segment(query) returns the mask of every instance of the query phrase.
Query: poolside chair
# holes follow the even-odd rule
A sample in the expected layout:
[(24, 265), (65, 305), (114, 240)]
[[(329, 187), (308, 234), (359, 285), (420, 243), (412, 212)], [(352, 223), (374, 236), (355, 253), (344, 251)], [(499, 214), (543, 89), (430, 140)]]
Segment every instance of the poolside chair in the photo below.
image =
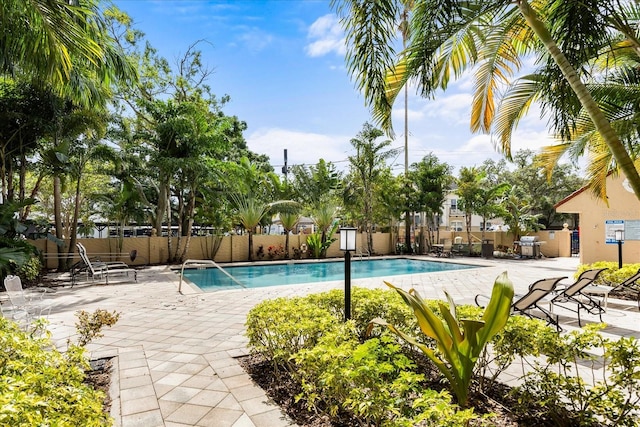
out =
[(72, 268), (72, 287), (75, 282), (74, 279), (78, 274), (85, 273), (86, 277), (94, 279), (103, 277), (105, 280), (105, 284), (109, 284), (109, 276), (119, 276), (126, 275), (128, 278), (131, 273), (133, 276), (135, 281), (137, 282), (137, 270), (130, 268), (125, 262), (114, 262), (92, 261), (89, 257), (85, 247), (80, 243), (76, 244), (81, 260), (82, 261)]
[(612, 291), (627, 289), (637, 292), (637, 298), (639, 310), (640, 310), (640, 284), (637, 282), (640, 281), (640, 269), (634, 274), (626, 279), (621, 283), (616, 285), (612, 288)]
[[(566, 278), (566, 276), (562, 277), (558, 277), (542, 279), (532, 283), (529, 287), (529, 291), (524, 295), (515, 297), (516, 299), (512, 304), (511, 308), (513, 313), (525, 315), (530, 318), (537, 318), (545, 321), (549, 324), (553, 325), (560, 331), (560, 327), (557, 318), (550, 310), (544, 308), (540, 305), (546, 297), (550, 296), (560, 281)], [(486, 298), (488, 303), (489, 297), (481, 294), (475, 297), (476, 305), (483, 306), (480, 299)], [(542, 313), (543, 317), (535, 316), (530, 312), (535, 308)], [(549, 304), (551, 300), (546, 300)]]
[(51, 309), (51, 305), (47, 305), (43, 303), (43, 297), (46, 292), (31, 293), (27, 294), (24, 290), (19, 276), (9, 275), (4, 280), (4, 284), (11, 307), (3, 308), (3, 315), (5, 310), (11, 313), (13, 320), (24, 326), (30, 325), (33, 320), (40, 317), (48, 317)]
[(594, 269), (584, 271), (573, 284), (557, 289), (558, 293), (551, 301), (552, 305), (555, 305), (577, 313), (579, 326), (581, 326), (580, 310), (584, 310), (591, 314), (598, 314), (602, 323), (602, 314), (605, 310), (597, 299), (593, 296), (594, 292), (585, 291), (586, 288), (592, 286), (595, 281), (598, 277), (606, 268)]

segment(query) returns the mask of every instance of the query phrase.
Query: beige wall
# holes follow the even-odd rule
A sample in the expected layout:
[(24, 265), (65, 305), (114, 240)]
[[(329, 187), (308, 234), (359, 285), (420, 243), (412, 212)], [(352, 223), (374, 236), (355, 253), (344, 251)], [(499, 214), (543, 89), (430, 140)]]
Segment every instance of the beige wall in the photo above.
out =
[[(122, 251), (118, 251), (118, 238), (92, 239), (79, 239), (80, 243), (84, 244), (90, 257), (99, 258), (104, 261), (123, 261), (130, 265), (163, 264), (167, 259), (167, 237), (138, 237), (123, 239)], [(248, 235), (232, 235), (223, 237), (220, 247), (214, 258), (217, 263), (248, 261)], [(570, 257), (570, 231), (555, 231), (552, 239), (547, 231), (538, 233), (540, 241), (547, 242), (540, 248), (545, 257)], [(213, 242), (212, 237), (193, 236), (190, 242), (187, 259), (209, 259)], [(57, 268), (57, 246), (51, 241), (43, 239), (31, 242), (44, 253), (47, 268)], [(393, 254), (392, 236), (388, 233), (373, 233), (373, 252), (378, 255)], [(285, 235), (254, 235), (254, 254), (262, 244), (265, 251), (264, 261), (268, 259), (267, 248), (272, 245), (285, 245)], [(504, 232), (485, 232), (485, 239), (493, 240), (495, 247), (502, 245), (512, 248), (513, 238), (511, 234)], [(290, 255), (293, 258), (293, 248), (299, 248), (306, 240), (306, 234), (290, 235), (289, 245)], [(336, 240), (327, 251), (327, 258), (343, 257), (344, 253), (339, 248), (339, 235), (335, 234)], [(457, 236), (462, 236), (465, 243), (467, 233), (440, 231), (440, 241), (452, 241)], [(356, 248), (366, 248), (366, 234), (358, 234)], [(474, 242), (481, 242), (481, 233), (472, 233)], [(137, 258), (132, 262), (129, 255), (134, 248), (137, 252)], [(74, 254), (74, 262), (79, 261), (77, 250)], [(174, 246), (178, 241), (173, 237)]]
[[(122, 251), (118, 251), (118, 239), (114, 238), (94, 239), (78, 239), (87, 249), (90, 258), (99, 258), (103, 261), (123, 261), (131, 265), (161, 264), (167, 262), (167, 237), (137, 237), (123, 239)], [(232, 235), (223, 237), (221, 245), (215, 257), (215, 262), (235, 262), (248, 260), (248, 235)], [(210, 254), (213, 241), (211, 237), (193, 236), (187, 254), (187, 259), (210, 259)], [(30, 241), (43, 252), (47, 268), (56, 268), (58, 254), (56, 244), (45, 239)], [(254, 255), (260, 245), (264, 245), (265, 255), (263, 259), (267, 259), (267, 248), (272, 245), (285, 245), (285, 235), (253, 235)], [(391, 237), (388, 233), (373, 233), (373, 243), (375, 254), (386, 255), (392, 253)], [(293, 247), (299, 248), (306, 240), (307, 235), (290, 235), (289, 245), (290, 256), (293, 256)], [(342, 257), (343, 253), (339, 248), (339, 240), (335, 240), (327, 252), (327, 257)], [(359, 234), (356, 243), (358, 248), (366, 246), (366, 234)], [(137, 252), (136, 261), (131, 261), (129, 255), (134, 248)], [(79, 261), (78, 252), (74, 251), (74, 262)], [(173, 244), (177, 244), (177, 239), (173, 238)], [(335, 238), (340, 238), (336, 233)]]
[[(605, 244), (605, 220), (640, 220), (640, 203), (633, 193), (624, 188), (623, 182), (626, 178), (622, 175), (616, 176), (610, 175), (607, 180), (607, 193), (609, 205), (594, 195), (588, 190), (583, 190), (566, 199), (557, 206), (556, 211), (564, 213), (578, 213), (580, 217), (580, 257), (581, 263), (591, 263), (599, 261), (618, 261), (618, 249), (617, 244)], [(622, 246), (623, 250), (623, 263), (640, 263), (640, 241), (626, 240)]]
[[(563, 230), (543, 230), (530, 234), (538, 236), (538, 240), (542, 242), (540, 250), (545, 257), (571, 257), (571, 230), (565, 229)], [(505, 246), (509, 248), (513, 247), (513, 234), (506, 232), (485, 232), (485, 240), (489, 240), (493, 241), (494, 247)], [(467, 236), (466, 232), (456, 232), (440, 231), (440, 241), (453, 242), (457, 236), (462, 238), (463, 243), (467, 243)], [(475, 243), (481, 243), (482, 239), (482, 232), (472, 232), (472, 241)]]

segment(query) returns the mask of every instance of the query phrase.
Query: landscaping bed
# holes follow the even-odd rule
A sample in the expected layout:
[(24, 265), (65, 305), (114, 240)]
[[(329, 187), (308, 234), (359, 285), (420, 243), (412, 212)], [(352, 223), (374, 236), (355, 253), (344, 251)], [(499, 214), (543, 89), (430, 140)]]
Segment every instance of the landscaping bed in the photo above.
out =
[[(352, 321), (343, 322), (343, 292), (338, 290), (296, 298), (280, 298), (259, 303), (248, 315), (247, 330), (251, 355), (240, 362), (254, 380), (297, 424), (312, 427), (380, 425), (398, 427), (439, 426), (638, 426), (640, 422), (640, 346), (634, 338), (610, 340), (600, 334), (601, 325), (590, 325), (580, 330), (561, 334), (541, 321), (520, 316), (509, 316), (503, 329), (493, 337), (478, 357), (466, 390), (461, 388), (460, 379), (445, 375), (458, 363), (454, 358), (443, 358), (443, 348), (430, 337), (423, 335), (414, 314), (395, 292), (354, 288), (352, 295)], [(483, 316), (483, 309), (473, 306), (455, 307), (455, 323), (472, 325), (482, 318), (490, 323), (491, 317)], [(499, 375), (515, 363), (522, 372), (518, 388), (510, 388), (498, 381)], [(373, 318), (385, 319), (413, 341), (410, 346), (388, 331), (383, 320), (376, 321), (380, 326), (368, 327)], [(452, 310), (446, 303), (424, 300), (425, 306), (439, 318)], [(587, 367), (580, 380), (576, 375), (577, 366)], [(434, 360), (444, 360), (438, 368)]]

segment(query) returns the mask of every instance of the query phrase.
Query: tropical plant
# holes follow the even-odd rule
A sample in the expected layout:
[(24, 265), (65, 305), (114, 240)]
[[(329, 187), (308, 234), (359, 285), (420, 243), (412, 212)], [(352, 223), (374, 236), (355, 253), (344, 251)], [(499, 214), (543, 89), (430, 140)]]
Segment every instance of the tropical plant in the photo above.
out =
[(20, 234), (25, 231), (27, 227), (16, 218), (16, 213), (27, 204), (34, 203), (32, 199), (22, 203), (6, 203), (0, 204), (0, 243), (2, 247), (0, 247), (0, 277), (4, 277), (11, 266), (15, 267), (19, 267), (26, 263), (35, 252), (36, 248), (22, 239)]
[(505, 194), (502, 203), (503, 210), (502, 216), (511, 233), (516, 241), (520, 239), (520, 236), (527, 234), (528, 232), (535, 231), (545, 228), (539, 221), (541, 214), (532, 213), (531, 205), (525, 196), (521, 193), (519, 188), (515, 187), (511, 187)]
[(337, 229), (338, 225), (335, 219), (337, 208), (333, 204), (326, 200), (325, 203), (321, 204), (314, 212), (312, 216), (318, 232), (320, 235), (320, 257), (324, 257), (326, 250), (335, 239), (331, 240)]
[(338, 192), (342, 187), (342, 173), (338, 171), (333, 163), (320, 159), (316, 165), (307, 166), (303, 165), (295, 165), (291, 167), (292, 180), (291, 185), (294, 198), (311, 210), (315, 210), (322, 206), (325, 201), (336, 198)]
[(391, 140), (377, 141), (384, 134), (381, 130), (374, 128), (370, 123), (365, 123), (362, 130), (349, 142), (356, 150), (356, 155), (349, 156), (350, 170), (349, 184), (345, 187), (345, 201), (349, 201), (349, 205), (355, 205), (359, 207), (365, 231), (367, 235), (367, 248), (369, 252), (373, 253), (373, 239), (372, 234), (373, 218), (374, 188), (387, 167), (386, 160), (398, 154), (398, 149), (387, 149), (391, 145)]
[(289, 241), (290, 233), (297, 225), (300, 219), (300, 215), (296, 213), (282, 213), (279, 215), (285, 234), (285, 240), (284, 255), (285, 259), (289, 259)]
[[(22, 74), (38, 84), (51, 87), (59, 95), (65, 94), (77, 102), (87, 106), (104, 101), (104, 92), (98, 85), (108, 86), (118, 79), (131, 81), (136, 75), (136, 71), (126, 59), (106, 30), (105, 20), (97, 0), (35, 0), (31, 1), (7, 0), (0, 4), (0, 25), (4, 30), (0, 36), (0, 74)], [(96, 86), (89, 81), (101, 82)]]
[(280, 205), (295, 205), (296, 203), (292, 201), (280, 201), (269, 203), (264, 203), (257, 200), (254, 197), (235, 194), (230, 196), (236, 209), (237, 219), (244, 229), (247, 230), (249, 238), (248, 247), (249, 253), (248, 257), (249, 261), (253, 261), (253, 235), (255, 229), (270, 211), (272, 207)]
[[(411, 165), (410, 180), (414, 182), (417, 189), (415, 195), (419, 207), (417, 211), (425, 212), (427, 225), (429, 229), (439, 230), (440, 225), (438, 220), (442, 212), (446, 194), (453, 180), (451, 175), (452, 167), (445, 163), (441, 163), (435, 155), (430, 153), (419, 162)], [(421, 233), (420, 245), (421, 249), (425, 246), (423, 242), (425, 235), (424, 230)], [(427, 234), (429, 247), (431, 246), (432, 235)]]
[(458, 208), (464, 212), (467, 237), (467, 242), (469, 243), (470, 251), (472, 251), (472, 243), (471, 224), (472, 216), (475, 210), (478, 195), (481, 190), (481, 186), (480, 182), (481, 178), (481, 171), (475, 166), (473, 167), (462, 167), (459, 172), (459, 176), (456, 180), (457, 188), (456, 193), (459, 197), (458, 202)]
[(461, 406), (466, 407), (468, 403), (468, 394), (476, 362), (490, 339), (503, 329), (509, 319), (512, 300), (514, 293), (513, 286), (506, 273), (499, 275), (493, 286), (491, 298), (480, 320), (464, 319), (458, 320), (456, 305), (448, 294), (449, 307), (440, 301), (439, 307), (443, 320), (437, 316), (414, 289), (408, 292), (387, 282), (387, 286), (395, 290), (413, 310), (423, 334), (435, 340), (437, 351), (380, 318), (374, 319), (370, 326), (379, 325), (387, 326), (392, 332), (410, 344), (420, 349), (435, 365), (447, 379)]
[[(332, 3), (342, 19), (347, 33), (347, 57), (348, 67), (374, 114), (385, 130), (391, 130), (391, 110), (396, 97), (409, 82), (417, 84), (419, 93), (426, 97), (433, 95), (438, 88), (446, 88), (452, 73), (458, 76), (467, 69), (475, 66), (476, 85), (471, 118), (472, 129), (488, 131), (494, 119), (495, 105), (494, 97), (500, 93), (499, 82), (507, 82), (525, 55), (534, 55), (547, 71), (547, 84), (556, 94), (560, 85), (571, 97), (555, 97), (558, 107), (554, 113), (570, 116), (576, 112), (570, 106), (580, 105), (614, 159), (618, 169), (626, 175), (636, 195), (640, 200), (640, 176), (632, 160), (633, 149), (626, 147), (582, 79), (590, 73), (585, 64), (606, 46), (614, 46), (617, 37), (636, 50), (640, 44), (636, 36), (635, 14), (627, 12), (638, 9), (634, 2), (604, 1), (568, 2), (560, 0), (528, 1), (473, 1), (461, 3), (456, 1), (424, 0), (412, 8), (410, 23), (410, 38), (405, 49), (397, 54), (396, 18), (404, 9), (404, 1), (385, 0), (372, 3), (353, 0), (336, 1)], [(552, 119), (555, 125), (563, 126), (557, 116)], [(522, 111), (526, 111), (532, 101), (524, 100), (527, 104)], [(522, 115), (515, 115), (514, 122), (518, 122)]]
[(309, 254), (315, 258), (324, 258), (326, 255), (326, 250), (330, 247), (333, 242), (337, 240), (334, 236), (340, 224), (335, 223), (327, 234), (330, 237), (323, 239), (323, 233), (319, 231), (312, 233), (307, 236), (306, 243), (308, 247)]

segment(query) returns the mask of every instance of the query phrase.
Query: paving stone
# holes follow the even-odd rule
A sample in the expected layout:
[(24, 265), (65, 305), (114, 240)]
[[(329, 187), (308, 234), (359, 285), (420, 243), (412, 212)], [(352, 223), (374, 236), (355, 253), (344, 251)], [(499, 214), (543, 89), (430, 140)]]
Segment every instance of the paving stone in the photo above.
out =
[(235, 410), (220, 408), (214, 408), (198, 421), (198, 426), (209, 427), (215, 426), (224, 427), (231, 427), (243, 414), (243, 410)]
[(161, 400), (165, 400), (174, 401), (182, 403), (186, 403), (190, 400), (202, 390), (195, 388), (181, 387), (177, 387), (172, 390), (161, 397)]
[(210, 407), (195, 405), (188, 404), (184, 404), (166, 418), (167, 421), (185, 423), (185, 424), (196, 425), (200, 419), (208, 413), (211, 409)]
[(165, 423), (159, 410), (154, 410), (146, 412), (142, 413), (139, 413), (122, 417), (122, 427), (164, 427)]
[(123, 416), (129, 415), (137, 413), (141, 413), (145, 412), (159, 408), (158, 401), (154, 394), (154, 396), (148, 396), (140, 398), (128, 400), (120, 399), (121, 409)]

